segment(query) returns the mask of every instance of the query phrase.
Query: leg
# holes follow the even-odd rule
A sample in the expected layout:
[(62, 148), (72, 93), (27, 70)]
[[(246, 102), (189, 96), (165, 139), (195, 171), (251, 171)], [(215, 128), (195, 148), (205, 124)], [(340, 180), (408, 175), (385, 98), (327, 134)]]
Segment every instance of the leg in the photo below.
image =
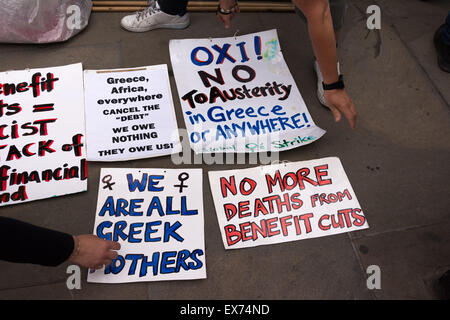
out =
[(187, 12), (187, 8), (188, 0), (157, 0), (159, 6), (161, 10), (165, 13), (172, 15), (183, 15)]
[(128, 31), (137, 32), (144, 32), (160, 28), (179, 29), (184, 29), (189, 25), (190, 21), (189, 15), (186, 11), (188, 0), (149, 0), (147, 8), (139, 12), (123, 17), (121, 21), (121, 26)]
[[(348, 6), (347, 4), (347, 0), (329, 0), (330, 8), (335, 36), (336, 42), (336, 48), (338, 45), (338, 41), (339, 31), (342, 27), (344, 21), (344, 17)], [(317, 78), (317, 96), (319, 101), (322, 105), (327, 106), (324, 95), (324, 91), (322, 86), (323, 78), (322, 74), (317, 61), (315, 58), (314, 64), (314, 68)], [(296, 11), (299, 16), (306, 22), (306, 18), (302, 12), (296, 7)], [(341, 74), (340, 69), (340, 65), (337, 61), (337, 71), (339, 75)]]

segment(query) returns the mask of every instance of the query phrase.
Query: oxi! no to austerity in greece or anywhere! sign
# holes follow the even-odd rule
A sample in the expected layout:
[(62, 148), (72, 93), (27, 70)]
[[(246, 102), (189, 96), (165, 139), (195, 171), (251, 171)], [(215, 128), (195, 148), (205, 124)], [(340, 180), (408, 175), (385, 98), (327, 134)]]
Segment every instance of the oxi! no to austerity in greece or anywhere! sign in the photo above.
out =
[(65, 66), (4, 72), (0, 73), (0, 206), (13, 204), (83, 191), (87, 191), (87, 182), (83, 88), (82, 64), (74, 64)]
[(191, 147), (196, 153), (281, 151), (308, 144), (320, 138), (325, 132), (314, 123), (283, 57), (276, 30), (272, 30), (242, 36), (226, 38), (171, 40), (169, 46), (175, 78)]
[(199, 279), (206, 278), (206, 261), (205, 257), (202, 176), (202, 169), (135, 169), (110, 168), (101, 170), (94, 234), (101, 238), (120, 242), (121, 246), (118, 257), (109, 265), (100, 270), (92, 271), (88, 274), (88, 282), (117, 283), (145, 281)]
[(87, 160), (92, 161), (118, 161), (167, 155), (181, 151), (178, 131), (168, 76), (167, 65), (156, 65), (129, 69), (97, 70), (86, 70), (84, 74), (85, 84), (86, 116), (87, 148)]
[(238, 170), (218, 171), (209, 171), (210, 184), (223, 241), (226, 249), (233, 249), (257, 246), (325, 236), (369, 228), (360, 205), (338, 158), (325, 158), (315, 160), (296, 162)]

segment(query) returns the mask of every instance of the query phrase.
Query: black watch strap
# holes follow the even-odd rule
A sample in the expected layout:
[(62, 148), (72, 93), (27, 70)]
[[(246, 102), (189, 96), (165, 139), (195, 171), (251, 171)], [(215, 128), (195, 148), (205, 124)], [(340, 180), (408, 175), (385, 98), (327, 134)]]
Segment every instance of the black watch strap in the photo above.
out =
[(324, 84), (326, 83), (322, 82), (323, 89), (326, 90), (344, 89), (345, 87), (343, 79), (343, 75), (339, 75), (338, 81), (334, 83), (328, 84)]

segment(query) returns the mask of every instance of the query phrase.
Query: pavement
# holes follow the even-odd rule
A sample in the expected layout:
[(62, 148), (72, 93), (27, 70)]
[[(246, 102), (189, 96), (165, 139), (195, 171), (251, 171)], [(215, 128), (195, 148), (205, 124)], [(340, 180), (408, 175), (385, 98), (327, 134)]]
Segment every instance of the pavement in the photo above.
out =
[[(139, 34), (130, 33), (121, 29), (119, 22), (124, 13), (93, 13), (88, 27), (79, 35), (64, 43), (44, 45), (22, 45), (0, 44), (1, 70), (54, 66), (82, 62), (85, 69), (120, 68), (159, 64), (168, 64), (178, 126), (185, 128), (169, 58), (168, 43), (170, 39), (219, 37), (232, 36), (237, 30), (242, 34), (277, 28), (285, 59), (315, 122), (327, 131), (324, 137), (310, 145), (280, 153), (280, 160), (297, 161), (333, 156), (340, 158), (370, 226), (367, 230), (319, 238), (240, 250), (224, 251), (207, 176), (208, 171), (248, 167), (252, 165), (188, 165), (184, 167), (204, 167), (204, 197), (207, 279), (190, 281), (167, 281), (108, 285), (86, 283), (87, 271), (83, 269), (81, 289), (68, 290), (66, 286), (68, 262), (56, 268), (0, 262), (0, 299), (304, 299), (438, 299), (434, 284), (439, 276), (450, 267), (450, 201), (448, 180), (450, 176), (450, 75), (439, 70), (432, 41), (433, 33), (443, 22), (450, 7), (449, 0), (420, 1), (416, 0), (351, 0), (343, 31), (340, 36), (339, 55), (348, 90), (358, 110), (357, 128), (352, 132), (345, 121), (335, 124), (330, 112), (320, 105), (315, 95), (316, 82), (313, 67), (313, 55), (305, 24), (295, 13), (242, 13), (234, 20), (231, 30), (225, 30), (212, 13), (191, 13), (191, 27), (184, 30), (160, 30)], [(0, 214), (73, 234), (92, 233), (100, 170), (105, 164), (94, 162), (88, 164), (88, 192), (0, 208)], [(165, 157), (107, 164), (116, 167), (176, 167)], [(375, 3), (381, 7), (381, 29), (369, 31), (366, 26), (366, 7)], [(372, 265), (379, 266), (381, 273), (381, 289), (367, 288), (368, 268)]]

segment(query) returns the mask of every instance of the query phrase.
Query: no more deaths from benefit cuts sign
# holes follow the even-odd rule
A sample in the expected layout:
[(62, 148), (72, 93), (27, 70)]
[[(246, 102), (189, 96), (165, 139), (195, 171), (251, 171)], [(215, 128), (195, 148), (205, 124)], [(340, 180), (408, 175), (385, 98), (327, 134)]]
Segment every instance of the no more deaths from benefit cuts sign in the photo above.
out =
[(296, 162), (238, 170), (218, 171), (209, 171), (210, 184), (223, 241), (226, 249), (233, 249), (258, 246), (325, 236), (368, 228), (368, 224), (340, 161), (338, 158), (325, 158), (315, 160)]
[(282, 55), (276, 29), (242, 36), (225, 38), (171, 40), (169, 44), (170, 54), (176, 82), (191, 147), (196, 153), (229, 152), (249, 152), (282, 151), (308, 144), (320, 138), (326, 132), (315, 125)]

